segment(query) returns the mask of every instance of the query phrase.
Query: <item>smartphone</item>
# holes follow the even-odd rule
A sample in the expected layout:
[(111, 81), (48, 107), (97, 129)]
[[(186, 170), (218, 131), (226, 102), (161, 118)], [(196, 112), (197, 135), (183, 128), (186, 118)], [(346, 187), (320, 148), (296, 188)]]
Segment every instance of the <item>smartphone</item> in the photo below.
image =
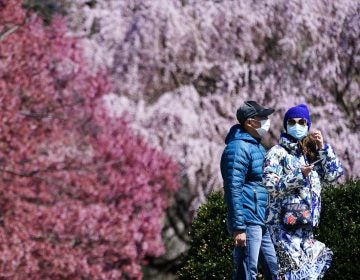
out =
[(305, 166), (308, 166), (313, 165), (313, 166), (318, 163), (322, 161), (324, 159), (319, 159), (311, 163), (306, 164)]
[(311, 163), (310, 164), (310, 165), (314, 165), (322, 161), (324, 159), (319, 159), (315, 161)]

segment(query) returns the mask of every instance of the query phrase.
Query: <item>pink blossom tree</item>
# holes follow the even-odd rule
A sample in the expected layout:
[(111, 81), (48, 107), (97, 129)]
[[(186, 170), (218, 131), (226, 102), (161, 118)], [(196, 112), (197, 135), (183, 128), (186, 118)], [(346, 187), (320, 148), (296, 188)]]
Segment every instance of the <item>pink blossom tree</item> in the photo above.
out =
[(65, 23), (59, 16), (54, 16), (50, 25), (44, 26), (42, 19), (33, 13), (22, 9), (20, 0), (0, 1), (0, 182), (1, 186), (0, 203), (0, 279), (142, 279), (141, 266), (146, 263), (147, 258), (159, 256), (164, 250), (161, 234), (165, 210), (178, 186), (177, 166), (167, 155), (150, 146), (138, 135), (132, 132), (124, 118), (109, 116), (102, 98), (112, 90), (106, 72), (100, 69), (94, 73), (85, 61), (77, 40), (68, 35)]
[[(67, 7), (72, 33), (81, 36), (88, 60), (94, 63), (94, 67), (104, 66), (110, 69), (115, 85), (114, 94), (105, 98), (110, 109), (115, 115), (128, 111), (134, 128), (155, 145), (163, 149), (180, 163), (183, 169), (183, 188), (176, 196), (178, 208), (169, 210), (168, 219), (178, 218), (172, 224), (181, 241), (185, 241), (191, 221), (199, 204), (205, 201), (210, 191), (221, 187), (222, 183), (219, 171), (219, 160), (224, 144), (224, 138), (231, 124), (235, 123), (235, 110), (244, 100), (253, 99), (276, 109), (272, 119), (272, 128), (265, 142), (269, 146), (277, 141), (282, 125), (282, 118), (287, 108), (303, 102), (308, 103), (312, 114), (313, 128), (322, 129), (326, 141), (331, 143), (344, 164), (346, 179), (360, 176), (360, 159), (359, 110), (360, 90), (359, 86), (360, 6), (357, 0), (304, 2), (298, 0), (262, 1), (233, 1), (153, 0), (131, 1), (100, 0), (95, 2), (77, 1)], [(190, 209), (185, 215), (183, 209)]]

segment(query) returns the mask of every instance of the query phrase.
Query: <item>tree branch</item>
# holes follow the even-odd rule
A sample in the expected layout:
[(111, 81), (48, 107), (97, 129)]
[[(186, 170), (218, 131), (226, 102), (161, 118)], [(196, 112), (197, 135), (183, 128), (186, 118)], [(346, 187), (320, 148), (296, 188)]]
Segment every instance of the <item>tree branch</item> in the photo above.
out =
[(4, 169), (0, 169), (0, 172), (8, 173), (14, 175), (21, 177), (31, 177), (38, 173), (39, 172), (41, 171), (39, 170), (35, 170), (28, 172), (19, 172), (9, 169), (8, 169), (2, 168)]
[(0, 42), (6, 39), (6, 37), (7, 37), (14, 32), (19, 28), (19, 25), (16, 25), (8, 29), (3, 32), (0, 33)]

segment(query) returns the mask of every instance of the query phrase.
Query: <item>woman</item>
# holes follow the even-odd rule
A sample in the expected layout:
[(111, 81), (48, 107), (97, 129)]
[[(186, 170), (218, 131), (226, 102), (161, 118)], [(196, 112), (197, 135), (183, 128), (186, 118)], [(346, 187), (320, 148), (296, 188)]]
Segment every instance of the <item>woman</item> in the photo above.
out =
[[(267, 221), (273, 242), (277, 251), (281, 269), (280, 273), (287, 279), (321, 279), (330, 265), (332, 258), (332, 252), (322, 243), (314, 239), (313, 228), (318, 226), (319, 222), (321, 206), (321, 186), (323, 182), (332, 182), (343, 174), (342, 166), (329, 144), (324, 144), (323, 138), (320, 131), (314, 131), (311, 136), (316, 148), (320, 163), (310, 164), (301, 147), (301, 140), (308, 134), (311, 124), (308, 108), (304, 103), (291, 108), (286, 112), (283, 123), (285, 133), (281, 134), (279, 144), (270, 149), (265, 158), (264, 165), (263, 181), (269, 192), (270, 202)], [(308, 220), (304, 220), (296, 226), (294, 216), (289, 216), (293, 219), (285, 218), (285, 208), (294, 205), (299, 209), (308, 209)]]

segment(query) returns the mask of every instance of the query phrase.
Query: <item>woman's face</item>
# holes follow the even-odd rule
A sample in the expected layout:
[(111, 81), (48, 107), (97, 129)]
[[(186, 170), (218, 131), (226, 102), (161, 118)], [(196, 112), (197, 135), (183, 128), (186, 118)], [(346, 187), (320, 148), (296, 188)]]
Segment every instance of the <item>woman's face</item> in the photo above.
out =
[(291, 126), (295, 126), (297, 124), (301, 126), (307, 126), (307, 120), (302, 118), (290, 118), (287, 122), (287, 127)]
[(304, 138), (307, 135), (308, 131), (308, 127), (307, 120), (303, 118), (290, 118), (287, 122), (287, 126), (286, 130), (287, 134), (291, 135), (294, 138), (298, 140), (300, 140)]

